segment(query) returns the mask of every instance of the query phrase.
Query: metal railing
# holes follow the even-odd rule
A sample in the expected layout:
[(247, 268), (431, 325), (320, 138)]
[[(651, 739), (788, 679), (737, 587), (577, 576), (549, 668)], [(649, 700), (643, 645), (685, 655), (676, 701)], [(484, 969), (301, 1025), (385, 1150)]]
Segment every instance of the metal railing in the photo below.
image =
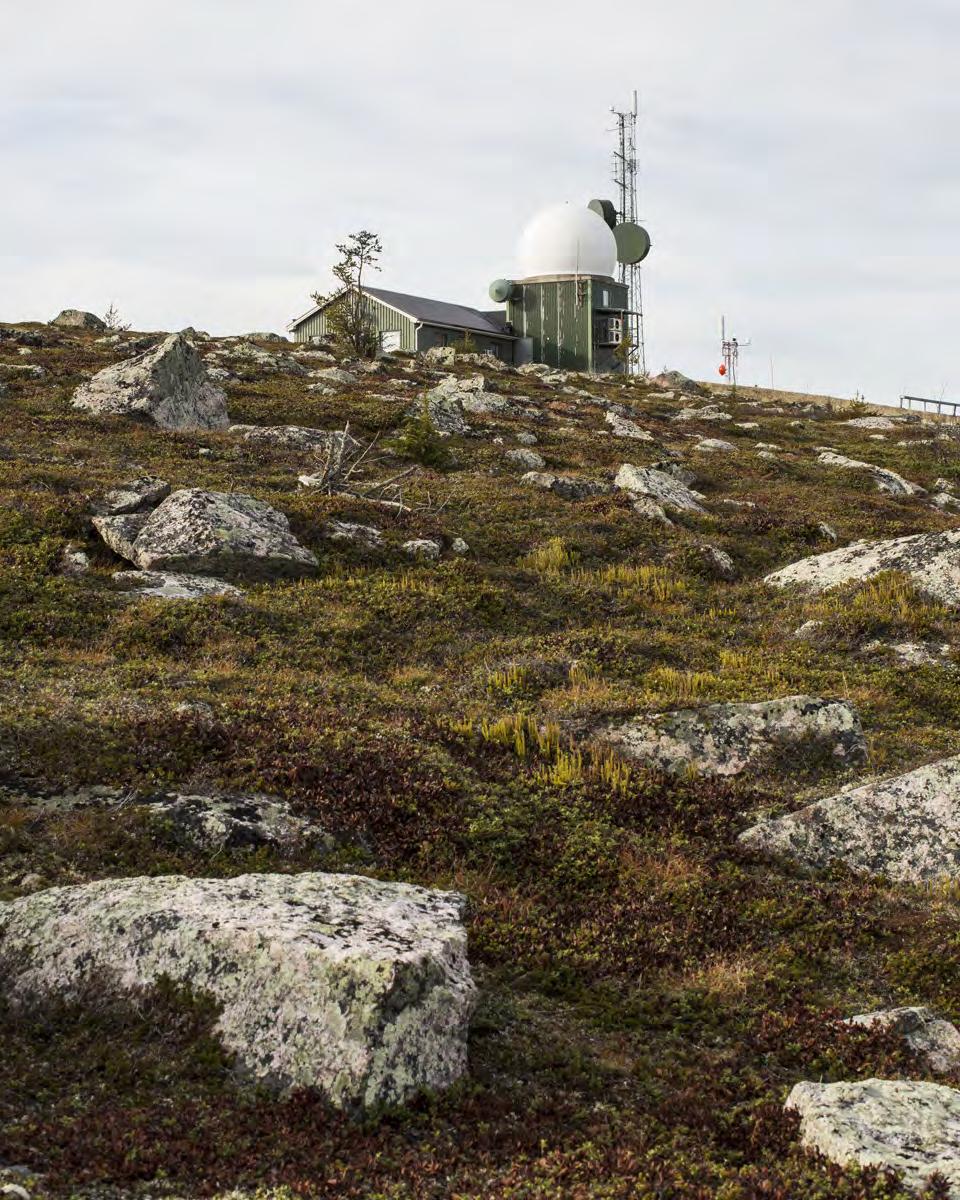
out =
[(960, 402), (955, 402), (938, 399), (930, 399), (905, 395), (900, 397), (900, 408), (912, 411), (917, 404), (922, 412), (934, 412), (939, 415), (943, 415), (946, 409), (947, 415), (957, 418)]

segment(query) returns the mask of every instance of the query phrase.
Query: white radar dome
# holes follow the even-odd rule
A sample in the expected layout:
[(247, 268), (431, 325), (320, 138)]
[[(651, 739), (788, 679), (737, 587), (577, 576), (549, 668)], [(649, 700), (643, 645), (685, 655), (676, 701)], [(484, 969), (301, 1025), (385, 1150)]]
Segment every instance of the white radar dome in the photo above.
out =
[(614, 234), (602, 217), (585, 206), (566, 203), (551, 206), (540, 212), (527, 226), (521, 236), (518, 248), (518, 263), (521, 278), (555, 275), (587, 275), (614, 277), (617, 261), (617, 247)]

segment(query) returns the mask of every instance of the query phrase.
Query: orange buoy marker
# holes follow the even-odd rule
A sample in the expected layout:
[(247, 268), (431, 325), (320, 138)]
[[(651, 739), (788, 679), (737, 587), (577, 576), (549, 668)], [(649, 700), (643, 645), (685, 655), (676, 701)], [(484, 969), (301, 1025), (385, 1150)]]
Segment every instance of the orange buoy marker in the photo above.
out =
[(721, 364), (719, 368), (719, 374), (724, 377), (727, 373), (727, 368), (725, 364)]

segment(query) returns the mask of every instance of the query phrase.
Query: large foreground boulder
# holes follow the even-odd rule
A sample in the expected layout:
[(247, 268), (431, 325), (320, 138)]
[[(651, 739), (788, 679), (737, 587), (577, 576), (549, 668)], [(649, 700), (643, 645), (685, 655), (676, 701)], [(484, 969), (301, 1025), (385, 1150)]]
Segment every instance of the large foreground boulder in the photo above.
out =
[(795, 763), (825, 758), (841, 763), (857, 763), (865, 758), (866, 746), (857, 709), (845, 701), (832, 701), (806, 696), (793, 697), (757, 703), (721, 704), (642, 717), (608, 730), (601, 736), (615, 745), (624, 756), (668, 773), (692, 772), (709, 776), (735, 776), (770, 761), (788, 758)]
[(225, 393), (208, 378), (205, 366), (195, 347), (182, 334), (172, 334), (152, 349), (129, 360), (105, 368), (75, 391), (72, 404), (97, 415), (124, 416), (151, 421), (162, 428), (174, 430), (202, 429), (207, 430), (225, 429), (229, 425)]
[(267, 575), (302, 575), (318, 566), (316, 555), (301, 545), (290, 530), (286, 516), (265, 503), (242, 493), (209, 492), (199, 489), (184, 489), (174, 492), (152, 512), (95, 518), (92, 522), (111, 549), (145, 571), (208, 574), (226, 572)]
[(216, 1031), (243, 1075), (276, 1090), (315, 1087), (338, 1109), (401, 1103), (421, 1088), (445, 1089), (466, 1071), (466, 1028), (475, 994), (468, 961), (460, 895), (354, 876), (310, 873), (298, 875), (248, 875), (226, 880), (171, 877), (112, 880), (42, 891), (0, 906), (0, 955), (6, 963), (6, 992), (27, 1001), (44, 996), (82, 996), (87, 988), (117, 992), (153, 985), (164, 976), (214, 998), (221, 1008)]
[(739, 842), (746, 848), (771, 855), (787, 857), (810, 869), (823, 869), (837, 860), (857, 872), (883, 875), (896, 881), (915, 883), (960, 878), (960, 757), (954, 757), (885, 781), (871, 783), (816, 802), (792, 814), (760, 822), (742, 834)]
[(870, 1079), (862, 1082), (798, 1083), (791, 1092), (785, 1107), (800, 1114), (802, 1144), (843, 1166), (877, 1167), (902, 1172), (907, 1187), (923, 1189), (932, 1175), (939, 1172), (949, 1183), (951, 1196), (960, 1197), (960, 1092), (935, 1083)]
[(764, 582), (771, 586), (783, 588), (793, 586), (820, 593), (849, 582), (866, 580), (887, 571), (901, 572), (910, 576), (919, 590), (932, 598), (950, 606), (960, 606), (960, 529), (943, 532), (914, 535), (881, 542), (859, 541), (837, 550), (798, 561), (767, 576)]

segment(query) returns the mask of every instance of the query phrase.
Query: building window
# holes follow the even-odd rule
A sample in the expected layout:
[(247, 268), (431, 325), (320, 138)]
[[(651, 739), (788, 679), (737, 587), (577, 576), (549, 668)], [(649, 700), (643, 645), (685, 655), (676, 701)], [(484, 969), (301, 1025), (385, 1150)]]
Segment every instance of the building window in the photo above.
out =
[(381, 350), (385, 353), (390, 353), (401, 349), (401, 335), (400, 331), (383, 331), (380, 336), (380, 340)]
[(602, 305), (605, 309), (610, 306), (610, 294), (609, 290), (604, 289), (602, 292)]

